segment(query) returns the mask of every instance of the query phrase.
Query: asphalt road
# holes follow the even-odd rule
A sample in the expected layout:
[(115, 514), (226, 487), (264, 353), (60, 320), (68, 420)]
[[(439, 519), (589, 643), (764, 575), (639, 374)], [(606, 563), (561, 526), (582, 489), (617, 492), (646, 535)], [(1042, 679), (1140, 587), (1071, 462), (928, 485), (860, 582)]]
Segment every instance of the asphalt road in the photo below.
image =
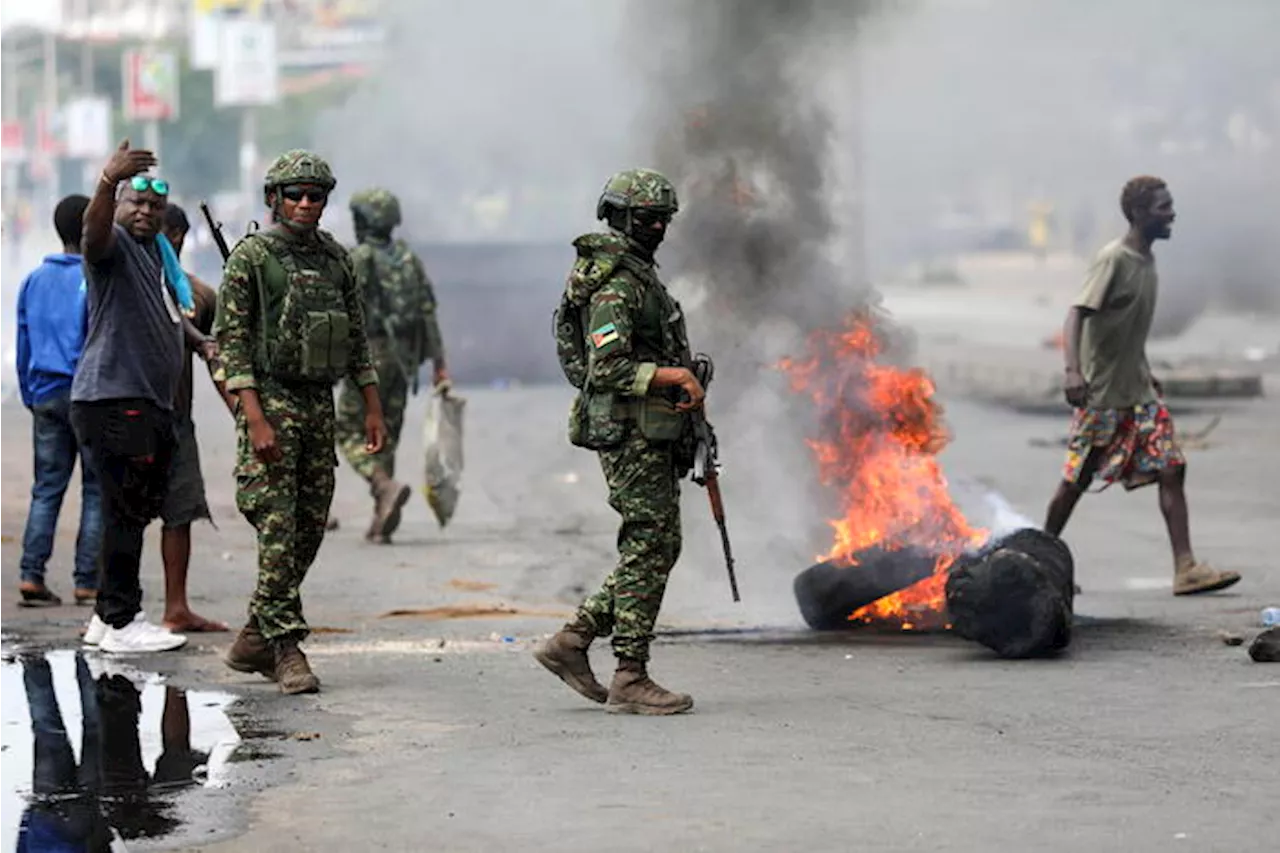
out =
[[(1203, 599), (1173, 599), (1170, 560), (1153, 491), (1088, 497), (1067, 535), (1077, 559), (1081, 625), (1068, 655), (1053, 661), (1003, 662), (950, 636), (859, 633), (820, 637), (804, 630), (790, 593), (790, 580), (826, 545), (801, 444), (754, 428), (739, 409), (724, 428), (725, 499), (737, 545), (744, 604), (731, 603), (700, 490), (685, 492), (686, 550), (670, 587), (652, 670), (659, 682), (695, 694), (695, 713), (677, 718), (619, 718), (586, 703), (531, 661), (529, 646), (554, 628), (610, 567), (614, 525), (593, 458), (562, 439), (568, 396), (561, 388), (466, 389), (468, 446), (462, 502), (454, 524), (440, 532), (421, 497), (414, 497), (395, 546), (370, 546), (360, 541), (370, 503), (350, 469), (341, 467), (336, 509), (344, 525), (327, 540), (304, 590), (308, 619), (321, 630), (307, 645), (325, 689), (319, 696), (283, 698), (269, 684), (225, 670), (216, 658), (231, 636), (194, 637), (189, 649), (146, 662), (179, 685), (237, 694), (247, 759), (217, 798), (230, 809), (217, 825), (135, 845), (221, 851), (372, 850), (524, 851), (781, 850), (970, 851), (1257, 851), (1274, 849), (1280, 822), (1280, 669), (1256, 664), (1216, 636), (1222, 629), (1252, 637), (1261, 607), (1280, 602), (1273, 536), (1280, 513), (1280, 402), (1268, 399), (1230, 406), (1206, 449), (1190, 451), (1193, 537), (1203, 558), (1246, 574), (1235, 590)], [(956, 436), (944, 459), (957, 489), (991, 487), (1036, 519), (1057, 478), (1061, 451), (1028, 443), (1060, 434), (1066, 423), (950, 400), (946, 412)], [(198, 407), (202, 453), (217, 527), (197, 527), (192, 601), (203, 614), (237, 622), (255, 578), (253, 533), (233, 508), (229, 422), (206, 389)], [(3, 406), (4, 631), (28, 642), (71, 646), (84, 610), (19, 610), (12, 602), (31, 463), (26, 411)], [(76, 500), (67, 503), (49, 582), (68, 593)], [(420, 482), (422, 398), (410, 409), (400, 472)], [(159, 613), (158, 531), (153, 528), (143, 575), (150, 612)], [(608, 650), (597, 648), (596, 667), (608, 672)], [(1187, 415), (1184, 428), (1196, 429), (1207, 416)]]

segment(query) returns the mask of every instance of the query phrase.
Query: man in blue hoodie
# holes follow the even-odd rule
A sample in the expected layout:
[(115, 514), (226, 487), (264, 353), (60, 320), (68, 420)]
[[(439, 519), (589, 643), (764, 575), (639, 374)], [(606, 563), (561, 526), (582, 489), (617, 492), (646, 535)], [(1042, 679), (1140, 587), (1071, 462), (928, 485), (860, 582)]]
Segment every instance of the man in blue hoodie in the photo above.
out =
[(79, 245), (88, 197), (73, 194), (59, 201), (54, 212), (54, 225), (65, 251), (50, 255), (22, 283), (18, 298), (17, 370), (23, 404), (33, 413), (34, 479), (31, 504), (24, 533), (20, 586), (22, 606), (53, 606), (62, 602), (45, 584), (46, 565), (52, 553), (58, 516), (78, 456), (81, 460), (82, 484), (81, 515), (74, 567), (74, 596), (78, 604), (93, 604), (98, 586), (98, 562), (103, 526), (99, 483), (85, 449), (78, 441), (70, 422), (71, 385), (86, 335), (86, 291)]

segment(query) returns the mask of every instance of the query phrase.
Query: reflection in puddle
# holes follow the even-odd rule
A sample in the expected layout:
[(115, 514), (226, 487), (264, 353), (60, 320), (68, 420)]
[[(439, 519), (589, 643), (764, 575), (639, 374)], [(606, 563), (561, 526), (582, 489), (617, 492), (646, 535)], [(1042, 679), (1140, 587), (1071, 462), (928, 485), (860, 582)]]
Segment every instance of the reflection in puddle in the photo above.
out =
[(6, 654), (0, 673), (3, 713), (3, 823), (2, 850), (123, 851), (125, 840), (163, 835), (177, 828), (173, 792), (196, 785), (215, 786), (223, 781), (227, 760), (239, 739), (223, 710), (234, 700), (227, 694), (181, 690), (117, 661), (77, 651), (56, 651), (45, 654)]

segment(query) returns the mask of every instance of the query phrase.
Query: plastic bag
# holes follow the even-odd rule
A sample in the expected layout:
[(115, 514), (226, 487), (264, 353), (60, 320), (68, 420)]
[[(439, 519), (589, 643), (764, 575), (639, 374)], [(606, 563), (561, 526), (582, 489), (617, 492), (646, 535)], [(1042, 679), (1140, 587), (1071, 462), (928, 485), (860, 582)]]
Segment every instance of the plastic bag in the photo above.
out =
[(453, 516), (460, 494), (460, 483), (463, 467), (463, 417), (466, 401), (445, 391), (437, 391), (429, 402), (424, 426), (425, 472), (424, 495), (442, 529)]

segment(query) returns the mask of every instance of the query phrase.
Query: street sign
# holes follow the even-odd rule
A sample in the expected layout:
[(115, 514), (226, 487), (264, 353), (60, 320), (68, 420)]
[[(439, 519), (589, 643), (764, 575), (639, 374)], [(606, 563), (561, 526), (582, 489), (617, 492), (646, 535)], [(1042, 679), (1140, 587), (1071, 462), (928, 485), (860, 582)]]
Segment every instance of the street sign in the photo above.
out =
[(220, 22), (220, 49), (214, 84), (215, 105), (219, 107), (275, 104), (279, 96), (279, 72), (277, 58), (275, 25), (270, 22), (248, 19), (228, 19)]
[(179, 115), (179, 84), (178, 63), (176, 55), (170, 51), (130, 50), (123, 53), (123, 83), (124, 111), (126, 118), (132, 121), (175, 121)]

